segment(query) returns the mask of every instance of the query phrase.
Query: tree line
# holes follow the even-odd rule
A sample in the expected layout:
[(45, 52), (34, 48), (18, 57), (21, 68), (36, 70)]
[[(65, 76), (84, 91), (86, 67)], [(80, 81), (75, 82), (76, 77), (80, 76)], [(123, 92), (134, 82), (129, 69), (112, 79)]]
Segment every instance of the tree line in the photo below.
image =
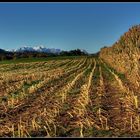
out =
[(51, 53), (37, 52), (23, 51), (25, 52), (13, 52), (7, 51), (0, 49), (0, 61), (5, 60), (13, 60), (21, 58), (35, 58), (48, 57), (67, 56), (84, 56), (88, 55), (88, 54), (84, 52), (79, 49), (72, 50), (68, 51), (63, 51), (58, 54)]

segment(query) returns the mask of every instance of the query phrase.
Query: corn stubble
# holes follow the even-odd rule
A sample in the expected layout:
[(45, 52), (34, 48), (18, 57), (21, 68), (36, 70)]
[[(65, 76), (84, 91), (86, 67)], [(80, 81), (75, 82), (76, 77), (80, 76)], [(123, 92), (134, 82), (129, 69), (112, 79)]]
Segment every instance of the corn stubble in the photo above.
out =
[(4, 64), (0, 65), (0, 137), (106, 137), (129, 136), (138, 136), (140, 129), (139, 102), (139, 97), (133, 89), (127, 85), (126, 81), (120, 78), (118, 74), (113, 71), (101, 58), (87, 57), (81, 57), (81, 59), (68, 59), (55, 61), (51, 60), (46, 62), (36, 62), (13, 64)]

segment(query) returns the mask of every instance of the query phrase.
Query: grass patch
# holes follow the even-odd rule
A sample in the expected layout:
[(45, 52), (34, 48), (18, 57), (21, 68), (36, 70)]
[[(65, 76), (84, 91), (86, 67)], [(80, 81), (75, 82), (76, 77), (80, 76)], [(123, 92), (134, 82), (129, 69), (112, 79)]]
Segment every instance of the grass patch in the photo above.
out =
[(113, 133), (112, 132), (111, 130), (97, 130), (97, 129), (93, 127), (93, 128), (86, 129), (84, 133), (85, 133), (86, 136), (84, 137), (90, 137), (88, 136), (93, 137), (111, 137)]
[(6, 60), (0, 61), (0, 64), (13, 64), (22, 63), (37, 62), (42, 62), (52, 60), (59, 60), (70, 59), (74, 59), (85, 58), (85, 56), (59, 56), (55, 57), (51, 57), (39, 58), (21, 58), (14, 60)]
[(117, 71), (108, 64), (104, 62), (107, 67), (113, 72), (122, 80), (125, 81), (123, 80), (127, 81), (127, 80), (124, 74), (122, 73), (117, 72)]

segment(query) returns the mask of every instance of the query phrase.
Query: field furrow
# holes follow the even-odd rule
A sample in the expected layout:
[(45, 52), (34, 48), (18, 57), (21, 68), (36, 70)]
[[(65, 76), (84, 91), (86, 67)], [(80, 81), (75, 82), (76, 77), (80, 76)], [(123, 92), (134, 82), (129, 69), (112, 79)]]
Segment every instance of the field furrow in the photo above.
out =
[[(59, 79), (58, 77), (55, 81), (54, 79), (54, 83), (53, 81), (49, 81), (50, 85), (49, 83), (45, 88), (44, 91), (39, 89), (36, 93), (38, 94), (36, 95), (35, 93), (29, 97), (26, 103), (25, 101), (25, 103), (18, 106), (18, 107), (11, 110), (7, 111), (7, 116), (12, 116), (13, 113), (14, 116), (12, 117), (15, 117), (17, 111), (17, 115), (22, 111), (23, 113), (23, 109), (26, 113), (26, 110), (30, 109), (31, 107), (30, 108), (31, 104), (33, 108), (36, 104), (36, 101), (40, 100), (41, 97), (42, 99), (43, 94), (45, 98), (49, 98), (47, 97), (49, 96), (45, 97), (46, 92), (50, 93), (47, 95), (49, 95), (54, 92), (60, 87), (63, 85), (66, 85), (64, 84), (69, 78), (70, 80), (70, 77), (76, 73), (81, 71), (83, 69), (81, 69), (84, 64), (85, 66), (86, 61), (81, 62), (83, 63), (79, 63), (79, 67), (77, 64), (76, 67), (73, 66), (74, 69), (68, 69), (68, 72), (66, 73), (62, 76), (61, 75)], [(86, 67), (87, 66), (83, 67), (86, 68)], [(49, 89), (47, 88), (48, 86), (49, 88)], [(38, 93), (41, 92), (41, 94)], [(25, 111), (25, 107), (26, 109)]]
[(12, 64), (0, 64), (0, 137), (110, 137), (138, 135), (140, 128), (140, 123), (139, 108), (140, 104), (139, 100), (140, 98), (139, 93), (127, 80), (124, 75), (117, 72), (107, 64), (97, 57), (83, 57), (79, 58), (58, 60), (50, 60), (42, 62), (32, 62)]

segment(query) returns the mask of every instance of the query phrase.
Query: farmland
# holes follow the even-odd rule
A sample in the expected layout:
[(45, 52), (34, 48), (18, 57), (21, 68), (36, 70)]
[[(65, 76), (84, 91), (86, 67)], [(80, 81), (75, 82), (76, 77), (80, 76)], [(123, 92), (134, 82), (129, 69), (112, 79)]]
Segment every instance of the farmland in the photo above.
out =
[(133, 136), (139, 136), (140, 127), (139, 106), (139, 97), (124, 75), (118, 73), (110, 67), (102, 60), (100, 58), (90, 57), (81, 57), (73, 58), (68, 57), (63, 59), (54, 59), (28, 62), (24, 61), (13, 63), (12, 62), (0, 63), (0, 137), (104, 137)]

